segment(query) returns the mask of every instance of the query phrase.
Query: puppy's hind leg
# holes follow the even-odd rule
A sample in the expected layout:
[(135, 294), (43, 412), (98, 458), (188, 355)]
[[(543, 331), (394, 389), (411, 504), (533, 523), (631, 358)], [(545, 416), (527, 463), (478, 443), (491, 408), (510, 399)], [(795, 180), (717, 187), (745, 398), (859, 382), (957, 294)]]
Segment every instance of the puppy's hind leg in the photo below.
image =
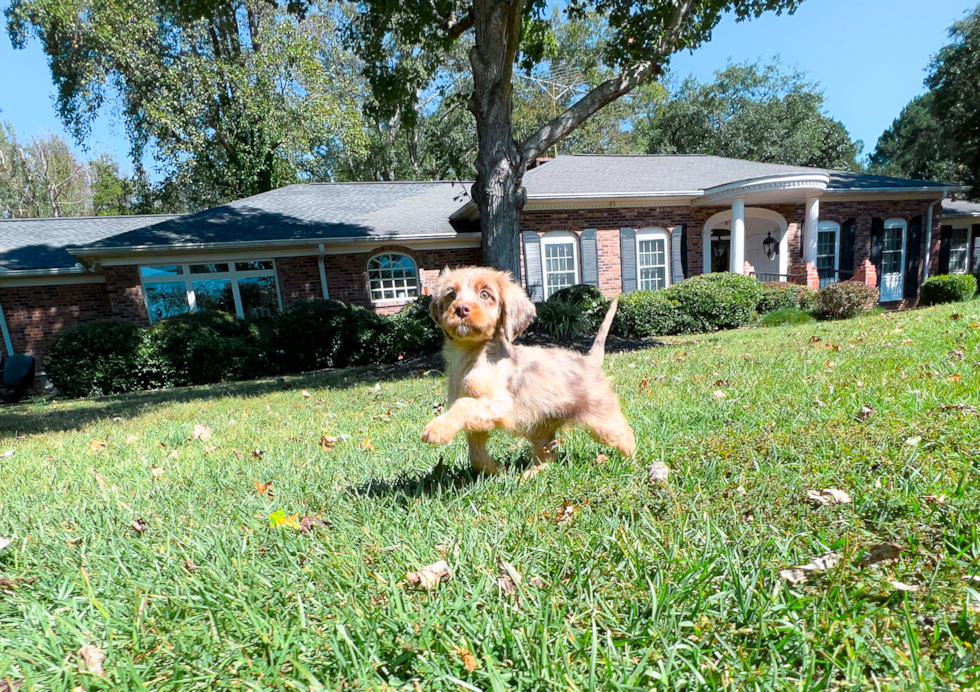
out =
[(489, 435), (485, 432), (469, 432), (467, 436), (469, 452), (469, 459), (473, 468), (480, 472), (488, 474), (497, 474), (501, 469), (490, 456), (486, 449), (486, 445)]
[(535, 429), (526, 437), (532, 443), (532, 456), (535, 466), (541, 466), (554, 461), (558, 458), (555, 451), (556, 445), (557, 427), (548, 426)]
[(589, 430), (593, 438), (601, 444), (615, 448), (625, 457), (629, 457), (634, 453), (636, 446), (634, 434), (629, 424), (618, 408), (601, 414), (589, 412), (580, 417), (579, 422)]

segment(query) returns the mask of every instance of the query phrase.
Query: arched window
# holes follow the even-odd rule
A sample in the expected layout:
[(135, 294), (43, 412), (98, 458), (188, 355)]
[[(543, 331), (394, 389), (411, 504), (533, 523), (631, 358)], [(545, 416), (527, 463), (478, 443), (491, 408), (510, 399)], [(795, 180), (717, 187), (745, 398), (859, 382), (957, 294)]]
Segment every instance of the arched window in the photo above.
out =
[(545, 299), (563, 288), (580, 283), (579, 273), (578, 242), (577, 236), (569, 232), (557, 231), (546, 233), (541, 240), (544, 270)]
[(385, 253), (374, 256), (370, 259), (367, 266), (371, 298), (373, 302), (389, 300), (405, 300), (418, 297), (419, 291), (418, 271), (414, 262), (409, 256), (398, 253)]
[(662, 228), (649, 228), (639, 230), (636, 235), (637, 249), (638, 290), (654, 291), (666, 288), (670, 283), (668, 244), (668, 232)]

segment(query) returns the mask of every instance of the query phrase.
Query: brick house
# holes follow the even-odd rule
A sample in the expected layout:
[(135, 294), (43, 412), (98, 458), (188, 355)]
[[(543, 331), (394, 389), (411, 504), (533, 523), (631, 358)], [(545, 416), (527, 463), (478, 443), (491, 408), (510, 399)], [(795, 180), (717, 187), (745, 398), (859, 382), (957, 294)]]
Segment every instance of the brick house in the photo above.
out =
[[(146, 325), (169, 315), (206, 308), (218, 308), (258, 321), (300, 300), (327, 296), (388, 314), (422, 294), (442, 267), (481, 263), (478, 211), (467, 195), (469, 185), (450, 182), (297, 184), (188, 215), (0, 220), (0, 319), (6, 351), (41, 355), (58, 330), (96, 319), (119, 318)], [(542, 300), (563, 286), (587, 282), (609, 295), (636, 289), (655, 290), (696, 274), (713, 271), (752, 273), (760, 278), (822, 285), (849, 278), (878, 284), (885, 304), (896, 308), (915, 303), (923, 276), (978, 266), (980, 207), (971, 211), (958, 202), (939, 204), (949, 193), (964, 191), (953, 185), (705, 156), (580, 156), (561, 156), (527, 171), (521, 239), (522, 282), (534, 300)]]

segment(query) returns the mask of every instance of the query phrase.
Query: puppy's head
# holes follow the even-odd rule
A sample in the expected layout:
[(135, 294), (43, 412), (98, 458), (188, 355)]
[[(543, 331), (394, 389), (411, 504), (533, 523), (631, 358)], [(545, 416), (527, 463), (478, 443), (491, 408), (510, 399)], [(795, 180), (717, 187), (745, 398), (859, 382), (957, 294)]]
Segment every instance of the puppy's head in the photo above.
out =
[(478, 267), (468, 267), (455, 270), (444, 270), (435, 282), (430, 312), (433, 319), (452, 341), (478, 343), (487, 342), (497, 337), (510, 343), (526, 328), (535, 315), (535, 308), (521, 287), (514, 283), (509, 273)]

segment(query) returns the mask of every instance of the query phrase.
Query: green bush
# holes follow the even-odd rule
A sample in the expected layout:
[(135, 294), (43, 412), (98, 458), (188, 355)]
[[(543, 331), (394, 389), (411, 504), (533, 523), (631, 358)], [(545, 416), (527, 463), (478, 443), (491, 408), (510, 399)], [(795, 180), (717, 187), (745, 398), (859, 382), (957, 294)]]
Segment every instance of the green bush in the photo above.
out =
[(830, 319), (847, 319), (868, 311), (875, 307), (878, 301), (879, 293), (878, 289), (855, 281), (844, 281), (828, 285), (816, 293), (814, 304), (814, 311), (822, 317)]
[(570, 300), (555, 300), (554, 295), (546, 301), (537, 306), (535, 322), (535, 327), (558, 338), (567, 338), (580, 335), (588, 331), (591, 326), (587, 317), (580, 305)]
[(936, 305), (953, 302), (965, 301), (973, 297), (977, 291), (977, 280), (973, 275), (965, 274), (961, 275), (939, 275), (927, 278), (921, 285), (919, 305), (924, 306)]
[(142, 368), (143, 342), (143, 330), (131, 323), (119, 321), (102, 321), (86, 324), (60, 332), (54, 339), (44, 359), (44, 371), (62, 394), (69, 397), (95, 396), (140, 390), (143, 386)]
[(620, 295), (613, 328), (617, 334), (637, 338), (644, 338), (694, 332), (696, 328), (687, 315), (682, 312), (678, 303), (666, 296), (666, 291), (634, 291)]
[(756, 307), (757, 312), (762, 315), (785, 308), (795, 308), (802, 311), (812, 311), (815, 291), (804, 285), (773, 281), (775, 282), (763, 282), (762, 287), (762, 295)]
[(333, 300), (311, 299), (294, 304), (276, 317), (273, 340), (274, 347), (285, 356), (287, 365), (292, 369), (307, 370), (331, 367), (343, 367), (391, 361), (398, 357), (395, 351), (396, 337), (392, 321), (358, 306), (352, 306)]
[(583, 284), (578, 284), (561, 289), (550, 296), (547, 302), (560, 302), (573, 303), (579, 307), (585, 318), (587, 327), (581, 331), (597, 332), (600, 325), (610, 305), (610, 300), (606, 298), (598, 288)]
[(221, 311), (208, 310), (170, 317), (154, 324), (148, 331), (145, 370), (157, 386), (182, 386), (214, 383), (219, 381), (249, 379), (267, 372), (268, 359), (255, 327), (234, 315)]
[(762, 295), (762, 284), (755, 278), (727, 272), (695, 276), (678, 283), (664, 290), (665, 297), (678, 303), (680, 310), (687, 316), (694, 331), (704, 332), (742, 327), (750, 322)]
[(761, 321), (762, 326), (771, 327), (786, 325), (799, 325), (814, 322), (815, 318), (808, 312), (806, 312), (797, 307), (790, 306), (771, 311), (762, 316)]
[(393, 332), (390, 342), (395, 357), (400, 354), (411, 355), (431, 353), (439, 350), (443, 341), (442, 331), (432, 319), (430, 315), (431, 296), (424, 295), (402, 308), (399, 312), (389, 317)]

